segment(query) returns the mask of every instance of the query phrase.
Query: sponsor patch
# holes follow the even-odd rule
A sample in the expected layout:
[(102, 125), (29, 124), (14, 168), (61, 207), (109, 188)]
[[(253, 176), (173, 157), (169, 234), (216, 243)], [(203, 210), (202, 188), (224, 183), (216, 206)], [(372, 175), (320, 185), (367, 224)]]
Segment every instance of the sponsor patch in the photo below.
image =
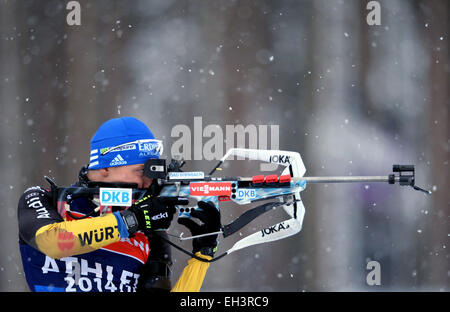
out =
[(110, 163), (110, 166), (117, 166), (126, 165), (127, 163), (119, 153)]
[[(136, 144), (129, 144), (127, 145), (121, 146), (116, 148), (112, 147), (108, 147), (100, 149), (100, 154), (102, 154), (107, 151), (110, 152), (115, 152), (131, 150), (135, 150), (136, 148)], [(115, 149), (110, 149), (113, 148)]]
[(204, 172), (203, 172), (197, 171), (199, 172), (169, 172), (169, 179), (204, 179)]
[(262, 230), (261, 231), (262, 236), (260, 237), (268, 236), (274, 233), (276, 233), (283, 230), (286, 230), (290, 227), (289, 224), (285, 225), (284, 226), (284, 222), (282, 222), (280, 223), (264, 229)]
[(239, 199), (255, 199), (256, 197), (256, 190), (254, 189), (238, 189), (236, 193), (236, 198)]
[(193, 196), (217, 196), (226, 195), (230, 196), (231, 194), (231, 182), (211, 182), (207, 183), (203, 182), (197, 182), (195, 183), (191, 183), (190, 186), (190, 195)]
[(168, 218), (168, 214), (166, 211), (165, 213), (161, 213), (157, 215), (155, 215), (152, 217), (150, 218), (155, 221), (158, 220), (165, 218)]
[(75, 244), (74, 240), (75, 238), (74, 234), (71, 232), (61, 231), (58, 233), (57, 244), (58, 248), (62, 251), (71, 251), (73, 248)]
[(114, 228), (118, 228), (117, 226), (113, 227), (109, 226), (110, 227), (106, 227), (98, 229), (92, 230), (82, 233), (78, 234), (78, 236), (81, 246), (90, 245), (91, 245), (95, 242), (99, 243), (105, 240), (113, 239)]
[(149, 152), (154, 153), (154, 152), (157, 148), (158, 147), (158, 143), (156, 142), (146, 142), (142, 143), (139, 143), (139, 151)]
[(105, 206), (125, 206), (127, 207), (132, 205), (132, 189), (126, 188), (100, 188), (100, 205)]
[(270, 155), (269, 161), (272, 163), (286, 164), (290, 164), (290, 156), (284, 155), (272, 155), (271, 157)]
[(40, 218), (45, 218), (50, 219), (50, 214), (46, 208), (42, 203), (40, 200), (39, 196), (35, 196), (37, 197), (33, 197), (25, 202), (27, 204), (29, 208), (35, 209), (37, 216), (35, 217)]

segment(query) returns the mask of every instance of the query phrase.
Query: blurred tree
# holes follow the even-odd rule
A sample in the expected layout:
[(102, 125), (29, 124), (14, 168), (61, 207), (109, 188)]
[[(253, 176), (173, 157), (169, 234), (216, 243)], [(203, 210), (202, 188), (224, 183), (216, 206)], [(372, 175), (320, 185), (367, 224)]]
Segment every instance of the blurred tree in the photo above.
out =
[(450, 140), (449, 142), (450, 124), (449, 116), (450, 98), (450, 60), (449, 41), (450, 27), (449, 21), (450, 3), (446, 1), (431, 0), (433, 1), (418, 1), (418, 13), (423, 15), (422, 21), (424, 25), (423, 31), (429, 58), (428, 93), (424, 95), (427, 103), (427, 114), (423, 121), (427, 128), (426, 132), (427, 136), (423, 147), (428, 150), (426, 154), (431, 170), (430, 174), (434, 192), (428, 206), (429, 214), (423, 231), (424, 237), (419, 240), (420, 248), (418, 252), (417, 271), (420, 289), (449, 291), (449, 275), (450, 269), (448, 240), (449, 234), (450, 199), (448, 191), (450, 187), (450, 172), (448, 168)]

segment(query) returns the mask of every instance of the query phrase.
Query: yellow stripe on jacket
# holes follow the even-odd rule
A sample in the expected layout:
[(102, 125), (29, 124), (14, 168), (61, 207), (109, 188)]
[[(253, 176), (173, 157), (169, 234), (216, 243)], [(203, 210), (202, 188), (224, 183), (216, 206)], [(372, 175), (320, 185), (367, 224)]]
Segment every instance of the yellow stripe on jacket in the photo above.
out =
[(120, 235), (118, 229), (116, 217), (112, 214), (108, 214), (104, 216), (80, 220), (59, 222), (47, 225), (42, 227), (36, 232), (35, 239), (36, 244), (39, 250), (50, 257), (55, 259), (59, 259), (65, 257), (90, 252), (120, 240)]

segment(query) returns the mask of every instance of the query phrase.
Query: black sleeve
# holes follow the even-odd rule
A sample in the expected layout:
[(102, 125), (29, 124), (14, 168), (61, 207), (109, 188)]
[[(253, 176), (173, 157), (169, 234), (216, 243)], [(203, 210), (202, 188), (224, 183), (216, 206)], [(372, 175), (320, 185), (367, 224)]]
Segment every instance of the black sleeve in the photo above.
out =
[(163, 293), (170, 292), (171, 288), (171, 274), (172, 258), (170, 246), (157, 235), (164, 236), (167, 240), (167, 233), (163, 232), (159, 232), (158, 235), (155, 234), (148, 237), (150, 246), (150, 252), (148, 260), (141, 269), (137, 287), (137, 292)]
[(27, 189), (19, 199), (18, 208), (18, 216), (19, 238), (21, 241), (31, 245), (36, 248), (35, 239), (35, 235), (39, 228), (54, 223), (63, 221), (63, 218), (58, 213), (56, 207), (53, 206), (52, 201), (53, 203), (50, 193), (38, 186)]

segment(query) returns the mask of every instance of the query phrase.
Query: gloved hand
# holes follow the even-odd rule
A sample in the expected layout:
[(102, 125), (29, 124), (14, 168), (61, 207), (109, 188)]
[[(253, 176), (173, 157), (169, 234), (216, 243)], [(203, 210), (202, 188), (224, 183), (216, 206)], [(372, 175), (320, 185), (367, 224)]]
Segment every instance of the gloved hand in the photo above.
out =
[(126, 225), (130, 235), (139, 230), (144, 232), (145, 234), (149, 234), (154, 231), (159, 230), (164, 230), (168, 229), (173, 218), (173, 214), (176, 212), (175, 205), (185, 204), (183, 200), (181, 200), (176, 197), (153, 197), (149, 195), (144, 197), (140, 200), (135, 202), (129, 209), (121, 211), (120, 213)]
[[(204, 224), (200, 225), (191, 219), (187, 218), (178, 218), (178, 223), (185, 226), (190, 230), (192, 235), (194, 236), (207, 233), (216, 232), (221, 229), (220, 215), (219, 211), (212, 202), (199, 201), (198, 206), (202, 210), (194, 210), (190, 212), (191, 216), (200, 220)], [(217, 246), (217, 240), (218, 234), (193, 239), (193, 252), (194, 254), (199, 251), (204, 255), (208, 255), (213, 257)]]

